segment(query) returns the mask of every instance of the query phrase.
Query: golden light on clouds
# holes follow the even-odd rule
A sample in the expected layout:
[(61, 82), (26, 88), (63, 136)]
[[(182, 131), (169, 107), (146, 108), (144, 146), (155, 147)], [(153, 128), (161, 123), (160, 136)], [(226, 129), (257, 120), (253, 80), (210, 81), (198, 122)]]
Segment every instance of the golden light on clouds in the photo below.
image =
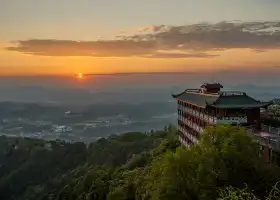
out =
[(127, 36), (111, 40), (91, 40), (87, 41), (75, 40), (43, 39), (20, 40), (10, 44), (5, 43), (0, 51), (0, 74), (55, 74), (59, 75), (66, 74), (72, 76), (76, 73), (78, 79), (84, 78), (83, 74), (98, 73), (149, 72), (174, 72), (178, 71), (195, 72), (211, 71), (228, 69), (232, 68), (237, 70), (266, 68), (280, 66), (280, 36), (276, 31), (266, 30), (270, 27), (280, 27), (280, 22), (265, 22), (243, 23), (221, 22), (214, 24), (197, 24), (182, 26), (171, 26), (167, 28), (164, 26), (159, 26), (144, 28), (142, 34)]

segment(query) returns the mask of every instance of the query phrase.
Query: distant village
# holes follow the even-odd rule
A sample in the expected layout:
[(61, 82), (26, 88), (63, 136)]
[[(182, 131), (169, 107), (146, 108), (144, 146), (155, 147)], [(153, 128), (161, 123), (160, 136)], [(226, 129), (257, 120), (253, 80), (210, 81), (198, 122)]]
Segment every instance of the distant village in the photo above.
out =
[[(0, 119), (0, 135), (6, 135), (10, 137), (27, 137), (41, 139), (51, 140), (62, 139), (68, 141), (77, 141), (85, 139), (81, 133), (92, 132), (96, 129), (104, 127), (108, 127), (126, 125), (131, 123), (130, 119), (122, 115), (113, 116), (109, 117), (100, 117), (96, 119), (80, 120), (79, 115), (74, 115), (77, 117), (77, 121), (68, 123), (62, 122), (58, 124), (54, 122), (40, 119), (34, 121), (28, 118), (23, 118), (19, 117)], [(62, 118), (73, 117), (71, 111), (66, 111)]]

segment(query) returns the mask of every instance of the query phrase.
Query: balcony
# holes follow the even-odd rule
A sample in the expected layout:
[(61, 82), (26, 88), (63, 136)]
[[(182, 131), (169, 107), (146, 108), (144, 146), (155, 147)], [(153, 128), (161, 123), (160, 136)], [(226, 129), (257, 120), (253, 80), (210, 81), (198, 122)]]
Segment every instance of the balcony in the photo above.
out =
[(218, 124), (235, 124), (233, 123), (238, 124), (247, 123), (247, 116), (236, 117), (232, 116), (234, 117), (217, 117), (216, 122)]
[(179, 108), (179, 109), (183, 111), (199, 118), (202, 120), (203, 120), (211, 124), (215, 124), (216, 122), (216, 117), (208, 115), (208, 114), (201, 112), (198, 111), (190, 108), (184, 107), (180, 105)]
[(280, 136), (280, 128), (276, 128), (271, 126), (269, 126), (262, 124), (261, 126), (261, 130), (265, 132), (267, 132), (278, 135)]
[(276, 151), (280, 152), (280, 133), (279, 135), (280, 128), (271, 127), (271, 126), (262, 125), (261, 127), (261, 131), (255, 131), (254, 128), (250, 127), (247, 127), (247, 134), (248, 134), (253, 137), (253, 139), (257, 141), (261, 144), (270, 148)]
[(279, 137), (275, 136), (273, 137), (267, 136), (265, 137), (258, 134), (255, 134), (254, 136), (257, 141), (262, 144), (274, 150), (279, 152), (280, 150), (280, 137), (278, 136)]
[[(204, 128), (189, 120), (185, 118), (180, 119), (182, 118), (179, 119), (184, 123), (184, 124), (200, 133), (202, 133), (204, 129)], [(182, 127), (179, 126), (179, 130), (183, 130)]]
[(247, 116), (238, 116), (222, 117), (218, 117), (212, 116), (208, 114), (203, 112), (198, 112), (200, 111), (196, 110), (190, 108), (184, 107), (180, 105), (179, 108), (182, 111), (186, 113), (188, 113), (210, 124), (238, 124), (247, 123)]
[(184, 129), (183, 129), (182, 133), (190, 140), (194, 143), (198, 143), (196, 142), (198, 141), (196, 137), (195, 137), (189, 133)]
[[(190, 140), (194, 143), (197, 143), (198, 141), (197, 137), (189, 133), (187, 129), (182, 126), (180, 126), (178, 127), (179, 131), (180, 131)], [(197, 131), (198, 132), (202, 132), (203, 130), (203, 128), (188, 120), (185, 120), (184, 123), (191, 128)]]

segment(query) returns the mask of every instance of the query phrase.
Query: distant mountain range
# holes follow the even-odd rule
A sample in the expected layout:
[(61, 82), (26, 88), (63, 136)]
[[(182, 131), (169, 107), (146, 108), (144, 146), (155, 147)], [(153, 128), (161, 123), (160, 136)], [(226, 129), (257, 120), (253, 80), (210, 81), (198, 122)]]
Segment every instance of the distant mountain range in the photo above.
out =
[(115, 90), (93, 91), (86, 89), (64, 88), (51, 88), (37, 87), (31, 86), (33, 87), (18, 87), (0, 88), (0, 101), (25, 102), (33, 102), (61, 104), (92, 104), (109, 103), (113, 104), (120, 103), (133, 103), (152, 102), (159, 101), (164, 102), (172, 100), (171, 93), (169, 89), (122, 89)]
[[(190, 85), (186, 86), (182, 85), (158, 86), (152, 85), (143, 87), (139, 86), (134, 87), (130, 86), (98, 89), (94, 88), (72, 88), (31, 86), (0, 86), (0, 101), (23, 102), (62, 104), (80, 104), (84, 105), (95, 104), (107, 104), (130, 103), (134, 104), (146, 102), (165, 102), (172, 101), (171, 93), (178, 93), (188, 88), (194, 88)], [(225, 85), (224, 90), (235, 90), (247, 92), (250, 95), (260, 100), (269, 100), (277, 98), (280, 98), (280, 86), (258, 86), (251, 84), (244, 84), (242, 85)]]

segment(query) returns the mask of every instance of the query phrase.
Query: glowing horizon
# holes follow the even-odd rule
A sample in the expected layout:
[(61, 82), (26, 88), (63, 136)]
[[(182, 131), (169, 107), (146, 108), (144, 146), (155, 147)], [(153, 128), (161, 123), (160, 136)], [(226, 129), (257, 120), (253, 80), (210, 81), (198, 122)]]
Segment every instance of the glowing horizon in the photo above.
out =
[[(86, 74), (104, 74), (121, 73), (184, 72), (188, 73), (232, 70), (262, 74), (265, 70), (272, 74), (278, 73), (280, 64), (280, 22), (275, 20), (280, 20), (280, 2), (273, 1), (269, 2), (251, 0), (245, 1), (237, 0), (231, 3), (219, 0), (208, 1), (198, 0), (170, 2), (163, 3), (159, 0), (155, 0), (151, 3), (125, 1), (121, 3), (101, 2), (86, 0), (82, 3), (63, 0), (54, 5), (52, 0), (41, 3), (34, 0), (29, 0), (23, 3), (9, 1), (0, 3), (0, 7), (7, 8), (0, 13), (0, 22), (3, 27), (0, 39), (0, 76), (74, 76), (79, 73)], [(106, 7), (114, 5), (114, 12), (108, 12)], [(105, 12), (94, 10), (98, 5)], [(125, 14), (127, 10), (132, 11), (129, 17)], [(50, 10), (53, 14), (54, 18), (49, 15)], [(171, 14), (162, 16), (163, 12)], [(140, 10), (146, 10), (145, 14)], [(160, 2), (161, 8), (157, 7)]]

